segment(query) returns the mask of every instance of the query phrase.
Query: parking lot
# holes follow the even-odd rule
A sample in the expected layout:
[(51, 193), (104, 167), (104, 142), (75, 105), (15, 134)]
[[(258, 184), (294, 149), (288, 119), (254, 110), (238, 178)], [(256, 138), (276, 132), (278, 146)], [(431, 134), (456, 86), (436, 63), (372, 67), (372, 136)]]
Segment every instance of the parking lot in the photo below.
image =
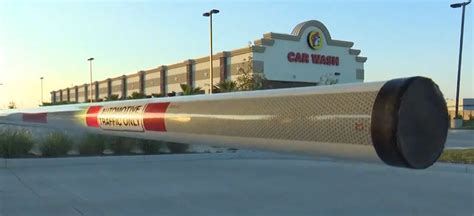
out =
[(20, 159), (9, 161), (9, 168), (0, 168), (0, 216), (21, 215), (472, 215), (474, 166), (444, 164), (440, 163), (426, 170), (414, 170), (394, 168), (381, 164), (352, 163), (258, 152), (243, 151), (235, 153), (105, 157), (53, 159)]

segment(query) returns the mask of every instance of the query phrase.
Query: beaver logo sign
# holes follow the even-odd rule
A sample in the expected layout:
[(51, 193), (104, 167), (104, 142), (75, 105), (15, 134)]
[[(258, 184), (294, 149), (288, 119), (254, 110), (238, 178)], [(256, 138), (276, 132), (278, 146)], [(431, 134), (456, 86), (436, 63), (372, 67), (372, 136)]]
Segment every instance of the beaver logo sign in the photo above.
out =
[(315, 50), (322, 48), (323, 44), (323, 40), (322, 33), (321, 31), (312, 31), (308, 33), (307, 40), (309, 47)]
[(97, 121), (100, 127), (101, 128), (107, 130), (133, 131), (144, 131), (143, 126), (143, 114), (145, 109), (145, 105), (129, 105), (125, 106), (109, 106), (111, 107), (104, 106), (100, 111), (97, 116)]

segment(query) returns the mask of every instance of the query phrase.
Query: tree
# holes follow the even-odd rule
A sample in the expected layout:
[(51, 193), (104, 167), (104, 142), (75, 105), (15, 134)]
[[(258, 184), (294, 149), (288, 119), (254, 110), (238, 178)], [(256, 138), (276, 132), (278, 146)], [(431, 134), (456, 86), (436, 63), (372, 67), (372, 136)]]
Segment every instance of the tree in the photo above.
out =
[(128, 97), (128, 99), (139, 99), (146, 98), (146, 95), (144, 93), (138, 92), (133, 92), (131, 96)]
[(237, 82), (235, 81), (228, 80), (224, 80), (215, 85), (213, 91), (222, 93), (225, 92), (230, 92), (237, 91)]
[(119, 96), (117, 94), (113, 94), (105, 98), (106, 101), (112, 101), (119, 100)]
[(16, 109), (17, 107), (15, 102), (13, 101), (11, 101), (8, 106), (8, 109)]
[(63, 105), (70, 104), (77, 104), (77, 102), (69, 101), (59, 101), (57, 102), (53, 102), (49, 103), (47, 102), (43, 102), (40, 106), (40, 107), (49, 106)]
[(180, 86), (183, 92), (183, 95), (192, 95), (201, 94), (202, 92), (202, 88), (200, 87), (193, 88), (192, 86), (185, 84), (180, 84)]
[(264, 74), (263, 71), (254, 71), (253, 62), (253, 58), (254, 57), (250, 56), (241, 63), (241, 67), (237, 70), (239, 75), (236, 80), (238, 90), (245, 91), (262, 89), (264, 86), (264, 82), (266, 79)]
[(150, 95), (152, 96), (150, 97), (154, 98), (159, 97), (163, 97), (163, 95), (162, 94), (158, 94), (154, 93)]
[(334, 75), (331, 74), (325, 74), (321, 76), (320, 79), (319, 85), (333, 85), (338, 83), (338, 79), (332, 76)]

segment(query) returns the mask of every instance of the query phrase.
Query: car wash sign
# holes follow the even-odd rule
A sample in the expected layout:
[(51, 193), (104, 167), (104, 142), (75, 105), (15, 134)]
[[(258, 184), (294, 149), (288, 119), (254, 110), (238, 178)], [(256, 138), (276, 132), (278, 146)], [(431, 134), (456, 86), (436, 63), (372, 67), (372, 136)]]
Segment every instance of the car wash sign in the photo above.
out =
[(294, 63), (308, 63), (325, 65), (332, 66), (338, 66), (339, 64), (339, 57), (337, 56), (329, 56), (317, 54), (313, 54), (297, 52), (288, 52), (287, 57), (288, 61)]
[[(333, 66), (339, 66), (339, 56), (322, 55), (317, 53), (296, 52), (290, 51), (287, 55), (287, 60), (292, 63), (302, 63), (309, 64), (309, 63), (322, 65)], [(312, 31), (308, 33), (307, 38), (307, 43), (309, 47), (313, 50), (320, 50), (323, 46), (323, 41), (322, 32), (318, 30), (319, 31)]]

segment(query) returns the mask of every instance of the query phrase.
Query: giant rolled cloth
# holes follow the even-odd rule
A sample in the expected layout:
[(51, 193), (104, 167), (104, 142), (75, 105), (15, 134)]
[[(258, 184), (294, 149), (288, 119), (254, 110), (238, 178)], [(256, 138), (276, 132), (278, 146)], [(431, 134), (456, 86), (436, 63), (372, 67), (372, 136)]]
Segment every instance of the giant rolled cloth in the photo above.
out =
[(4, 112), (0, 114), (0, 123), (33, 126), (43, 126), (69, 130), (85, 129), (90, 132), (114, 135), (192, 144), (202, 144), (243, 148), (264, 149), (274, 151), (290, 152), (361, 161), (382, 161), (388, 165), (418, 169), (429, 167), (438, 159), (444, 148), (448, 127), (448, 118), (447, 109), (443, 96), (438, 87), (431, 79), (420, 77), (411, 77), (382, 82), (349, 84), (229, 93), (206, 95), (186, 96), (65, 105)]

